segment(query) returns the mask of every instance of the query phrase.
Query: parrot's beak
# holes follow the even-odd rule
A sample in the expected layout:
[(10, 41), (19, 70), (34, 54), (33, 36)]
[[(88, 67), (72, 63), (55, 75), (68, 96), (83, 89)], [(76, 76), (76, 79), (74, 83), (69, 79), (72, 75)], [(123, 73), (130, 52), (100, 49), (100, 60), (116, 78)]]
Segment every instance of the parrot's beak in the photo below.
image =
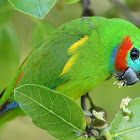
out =
[(127, 86), (132, 85), (139, 81), (140, 76), (140, 72), (135, 72), (133, 69), (129, 68), (125, 71), (117, 72), (115, 75), (116, 79), (122, 82), (123, 82), (123, 86)]

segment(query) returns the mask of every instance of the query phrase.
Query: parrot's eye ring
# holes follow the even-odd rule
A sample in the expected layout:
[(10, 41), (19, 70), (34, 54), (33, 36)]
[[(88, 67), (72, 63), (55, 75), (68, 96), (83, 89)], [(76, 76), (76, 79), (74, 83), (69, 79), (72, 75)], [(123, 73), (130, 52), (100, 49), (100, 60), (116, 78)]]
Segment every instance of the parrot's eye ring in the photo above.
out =
[(133, 48), (130, 53), (130, 56), (132, 60), (135, 60), (139, 58), (139, 50), (135, 48)]

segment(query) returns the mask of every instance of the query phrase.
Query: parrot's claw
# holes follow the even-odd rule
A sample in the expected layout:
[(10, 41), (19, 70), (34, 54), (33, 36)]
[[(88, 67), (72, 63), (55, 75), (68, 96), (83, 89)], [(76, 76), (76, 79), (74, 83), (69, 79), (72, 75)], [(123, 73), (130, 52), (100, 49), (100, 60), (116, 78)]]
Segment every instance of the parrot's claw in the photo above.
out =
[(91, 137), (92, 136), (95, 138), (99, 139), (100, 137), (105, 137), (103, 136), (104, 135), (100, 136), (101, 131), (105, 129), (105, 127), (106, 129), (108, 125), (107, 124), (103, 124), (100, 126), (96, 126), (97, 122), (98, 121), (103, 122), (107, 121), (104, 119), (104, 112), (100, 111), (102, 112), (98, 112), (96, 111), (94, 109), (92, 114), (90, 111), (84, 111), (85, 116), (86, 120), (86, 130), (84, 135), (83, 136), (87, 138)]
[[(100, 136), (100, 132), (107, 127), (106, 123), (105, 125), (107, 117), (107, 113), (103, 110), (105, 109), (95, 106), (92, 100), (88, 94), (88, 93), (84, 95), (81, 98), (81, 106), (84, 112), (85, 117), (86, 121), (86, 128), (85, 133), (81, 136), (85, 138), (85, 137), (88, 138), (92, 136), (95, 138), (103, 137), (105, 136)], [(89, 111), (87, 110), (86, 105), (86, 98), (88, 99), (90, 103), (90, 107)]]
[[(100, 137), (100, 132), (106, 127), (107, 127), (106, 123), (105, 125), (107, 117), (107, 113), (105, 112), (103, 108), (98, 107), (93, 104), (92, 100), (88, 94), (89, 93), (85, 94), (86, 95), (82, 96), (81, 101), (81, 105), (84, 112), (85, 117), (86, 121), (86, 127), (85, 134), (82, 136), (87, 138), (92, 136), (96, 138), (102, 137), (101, 135)], [(90, 107), (89, 111), (87, 110), (86, 105), (86, 99), (87, 97), (90, 103)]]

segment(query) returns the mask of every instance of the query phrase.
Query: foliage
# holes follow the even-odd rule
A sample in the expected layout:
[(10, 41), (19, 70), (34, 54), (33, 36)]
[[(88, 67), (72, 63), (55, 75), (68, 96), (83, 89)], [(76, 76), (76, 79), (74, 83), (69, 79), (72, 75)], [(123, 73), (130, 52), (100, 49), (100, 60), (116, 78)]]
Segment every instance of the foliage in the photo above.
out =
[(131, 115), (130, 115), (128, 120), (126, 119), (125, 118), (123, 112), (120, 110), (111, 124), (109, 128), (109, 130), (107, 134), (108, 140), (115, 140), (119, 139), (126, 140), (131, 140), (133, 139), (138, 140), (140, 136), (140, 108), (139, 110), (140, 106), (140, 97), (139, 97), (135, 99), (130, 102), (128, 106), (129, 110), (131, 110)]
[(46, 87), (41, 86), (37, 85), (24, 85), (20, 87), (15, 89), (15, 99), (19, 102), (20, 106), (25, 112), (28, 115), (32, 118), (34, 123), (39, 127), (48, 131), (49, 133), (58, 138), (64, 139), (73, 138), (81, 135), (84, 131), (86, 126), (85, 122), (85, 118), (82, 109), (77, 105), (75, 101), (68, 97)]
[(44, 18), (44, 17), (49, 11), (55, 3), (57, 1), (55, 0), (36, 0), (38, 1), (30, 0), (15, 0), (17, 1), (13, 0), (9, 0), (9, 1), (15, 8), (16, 9), (22, 12), (33, 16), (39, 18)]
[[(40, 19), (44, 18), (47, 13), (49, 12), (56, 2), (56, 0), (36, 0), (38, 1), (30, 0), (9, 0), (9, 1), (15, 8), (16, 9), (26, 14), (28, 14)], [(64, 2), (69, 3), (73, 3), (79, 1), (77, 0), (64, 0)]]
[[(30, 116), (35, 124), (39, 127), (46, 130), (51, 134), (56, 137), (62, 139), (66, 139), (73, 138), (81, 140), (88, 138), (79, 137), (80, 135), (85, 134), (85, 120), (84, 115), (81, 109), (75, 101), (66, 96), (42, 86), (36, 85), (23, 85), (15, 90), (15, 99), (20, 103), (20, 107), (24, 110), (26, 114)], [(56, 3), (57, 0), (36, 0), (38, 1), (30, 0), (9, 0), (9, 2), (5, 0), (0, 0), (0, 14), (4, 16), (0, 16), (0, 68), (0, 92), (6, 87), (16, 71), (18, 66), (20, 55), (17, 35), (16, 33), (14, 24), (20, 26), (20, 25), (14, 23), (17, 21), (13, 15), (14, 8), (19, 11), (25, 14), (31, 15), (32, 17), (27, 17), (21, 14), (21, 18), (32, 21), (34, 26), (31, 31), (31, 42), (30, 46), (35, 47), (39, 45), (43, 40), (45, 38), (53, 31), (55, 27), (50, 23), (45, 21), (41, 21), (33, 18), (33, 17), (40, 18), (40, 19), (44, 18), (53, 7), (56, 4), (56, 8), (60, 10), (60, 14), (62, 9), (67, 5), (63, 4), (65, 3), (69, 4), (78, 2), (78, 0), (63, 0), (63, 2)], [(106, 133), (106, 129), (102, 129), (102, 131), (108, 140), (114, 140), (118, 139), (125, 140), (133, 139), (138, 140), (139, 138), (140, 124), (139, 113), (140, 115), (139, 106), (140, 98), (135, 98), (137, 99), (132, 100), (128, 106), (132, 113), (129, 117), (131, 117), (127, 120), (125, 119), (123, 111), (119, 111), (115, 118), (109, 127)], [(109, 17), (122, 17), (120, 10), (119, 13), (117, 7), (111, 6), (113, 7), (108, 8), (107, 12), (102, 15)], [(139, 9), (139, 0), (135, 1), (131, 0), (125, 0), (125, 2), (130, 8), (134, 10)], [(100, 100), (102, 106), (103, 106), (102, 102), (107, 93), (105, 93)], [(112, 109), (108, 115), (108, 116), (112, 114), (112, 110), (119, 110), (111, 106)], [(110, 90), (113, 89), (110, 95), (115, 94), (114, 88), (111, 87)], [(10, 17), (13, 16), (13, 23), (9, 22)], [(112, 102), (110, 98), (110, 102), (107, 107), (112, 105), (115, 101)], [(26, 31), (26, 26), (23, 24), (21, 28)], [(24, 45), (22, 46), (26, 46), (26, 39), (23, 39)], [(71, 15), (68, 15), (69, 19), (73, 19)], [(51, 19), (50, 21), (55, 24), (55, 19), (54, 21)], [(60, 20), (67, 18), (62, 16)], [(105, 88), (105, 82), (101, 89)], [(28, 93), (31, 93), (37, 96), (32, 96)], [(95, 140), (92, 136), (89, 140)], [(21, 33), (21, 36), (26, 36), (27, 32), (25, 35)], [(3, 117), (4, 121), (8, 118)], [(52, 12), (54, 15), (58, 12)], [(56, 17), (52, 16), (53, 20)], [(67, 12), (71, 14), (71, 11)], [(100, 91), (104, 93), (104, 90)], [(46, 100), (40, 100), (44, 98)], [(46, 115), (49, 116), (46, 119)], [(130, 91), (133, 90), (131, 87)], [(99, 9), (102, 10), (102, 8)]]
[[(38, 85), (28, 84), (30, 85), (24, 85), (15, 89), (15, 99), (19, 102), (20, 106), (25, 112), (28, 115), (32, 118), (34, 123), (39, 127), (46, 130), (51, 134), (56, 137), (60, 139), (69, 139), (80, 136), (86, 132), (84, 132), (85, 128), (85, 118), (83, 112), (79, 106), (77, 105), (75, 101), (68, 97), (50, 89), (49, 88)], [(140, 109), (140, 97), (138, 97), (130, 102), (128, 106), (129, 110), (131, 110), (131, 114), (128, 119), (129, 120), (126, 119), (123, 111), (121, 109), (109, 127), (107, 133), (105, 133), (107, 140), (111, 140), (120, 139), (127, 140), (135, 138), (135, 140), (138, 140), (140, 136), (139, 134), (140, 128), (140, 119), (139, 115), (140, 113), (139, 107)], [(81, 140), (86, 138), (80, 138)]]

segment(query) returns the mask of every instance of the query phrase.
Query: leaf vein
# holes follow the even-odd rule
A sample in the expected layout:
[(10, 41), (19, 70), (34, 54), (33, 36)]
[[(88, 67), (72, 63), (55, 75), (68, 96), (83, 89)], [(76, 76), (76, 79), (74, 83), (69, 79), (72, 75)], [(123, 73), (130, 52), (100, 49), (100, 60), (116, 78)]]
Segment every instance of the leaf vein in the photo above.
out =
[(39, 95), (41, 104), (42, 104), (42, 99), (39, 89), (36, 87)]
[(39, 0), (37, 0), (37, 5), (39, 12), (41, 18), (42, 16), (42, 14), (39, 3)]
[(46, 116), (51, 113), (49, 112), (47, 113), (46, 113), (42, 115), (34, 116), (34, 118), (37, 118)]
[(140, 129), (140, 125), (139, 127), (133, 128), (123, 131), (119, 132), (116, 134), (116, 133), (113, 135), (111, 136), (115, 137), (128, 132), (134, 131)]
[(43, 108), (45, 109), (60, 119), (72, 127), (78, 130), (79, 131), (84, 131), (79, 128), (75, 126), (71, 123), (70, 123), (66, 120), (63, 118), (59, 116), (54, 112), (51, 110), (50, 110), (38, 102), (32, 98), (28, 96), (27, 95), (22, 93), (23, 92), (18, 91), (20, 94), (28, 98), (39, 105)]
[(68, 106), (69, 114), (70, 119), (69, 117), (70, 120), (70, 124), (71, 122), (71, 114), (70, 107), (68, 101), (63, 97), (65, 96), (62, 96), (66, 102)]

